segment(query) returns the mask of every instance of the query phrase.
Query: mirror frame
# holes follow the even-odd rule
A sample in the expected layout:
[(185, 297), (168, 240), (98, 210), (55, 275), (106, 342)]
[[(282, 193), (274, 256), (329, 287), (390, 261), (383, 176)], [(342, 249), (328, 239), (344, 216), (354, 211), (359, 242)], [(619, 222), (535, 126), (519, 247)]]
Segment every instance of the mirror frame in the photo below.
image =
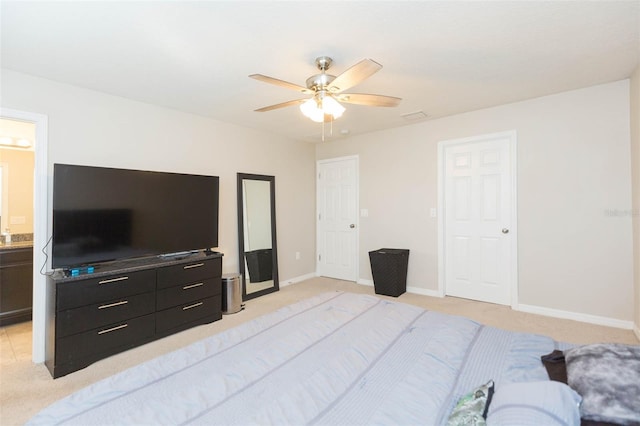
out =
[[(238, 253), (239, 271), (242, 281), (242, 295), (243, 301), (249, 300), (267, 294), (279, 291), (278, 265), (277, 256), (276, 222), (275, 207), (275, 176), (241, 173), (237, 173), (237, 190), (238, 234)], [(251, 293), (247, 293), (246, 286), (246, 279), (244, 247), (244, 216), (243, 212), (244, 204), (243, 180), (256, 180), (269, 182), (270, 194), (271, 226), (271, 235), (273, 262), (273, 279), (274, 283), (273, 287), (261, 290)]]

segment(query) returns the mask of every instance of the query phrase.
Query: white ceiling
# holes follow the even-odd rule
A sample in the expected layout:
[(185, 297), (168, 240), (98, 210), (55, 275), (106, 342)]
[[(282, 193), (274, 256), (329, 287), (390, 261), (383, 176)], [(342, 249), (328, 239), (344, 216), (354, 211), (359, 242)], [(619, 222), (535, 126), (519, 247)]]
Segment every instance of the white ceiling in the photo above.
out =
[(1, 67), (148, 103), (164, 106), (304, 141), (318, 141), (322, 126), (303, 117), (296, 106), (262, 113), (252, 111), (257, 108), (302, 97), (294, 91), (250, 79), (249, 74), (260, 73), (304, 86), (306, 78), (317, 72), (313, 59), (324, 54), (335, 59), (331, 71), (335, 76), (363, 58), (372, 58), (385, 68), (348, 92), (383, 94), (404, 98), (398, 108), (382, 108), (348, 105), (346, 113), (334, 123), (334, 139), (345, 129), (352, 135), (415, 123), (401, 118), (405, 114), (423, 110), (430, 119), (628, 78), (640, 60), (640, 0), (636, 1), (359, 1), (258, 1), (141, 1), (45, 2), (1, 1)]

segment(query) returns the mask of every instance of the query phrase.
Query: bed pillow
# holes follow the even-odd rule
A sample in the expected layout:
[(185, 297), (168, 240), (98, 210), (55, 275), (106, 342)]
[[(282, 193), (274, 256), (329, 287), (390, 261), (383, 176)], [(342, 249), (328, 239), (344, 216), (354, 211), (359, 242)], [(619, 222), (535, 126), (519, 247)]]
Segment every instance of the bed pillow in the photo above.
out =
[(506, 425), (537, 426), (541, 425), (552, 426), (560, 425), (565, 426), (580, 425), (580, 415), (579, 406), (581, 399), (579, 395), (565, 384), (555, 381), (541, 381), (537, 382), (521, 382), (502, 385), (497, 387), (490, 406), (487, 418), (487, 425)]
[(478, 387), (459, 399), (447, 422), (447, 426), (480, 426), (486, 424), (485, 420), (488, 408), (491, 402), (494, 391), (494, 382), (490, 381), (485, 384)]
[(619, 344), (594, 344), (573, 348), (565, 351), (568, 384), (582, 396), (581, 414), (584, 419), (603, 422), (608, 422), (626, 425), (635, 425), (640, 424), (640, 346), (635, 346)]

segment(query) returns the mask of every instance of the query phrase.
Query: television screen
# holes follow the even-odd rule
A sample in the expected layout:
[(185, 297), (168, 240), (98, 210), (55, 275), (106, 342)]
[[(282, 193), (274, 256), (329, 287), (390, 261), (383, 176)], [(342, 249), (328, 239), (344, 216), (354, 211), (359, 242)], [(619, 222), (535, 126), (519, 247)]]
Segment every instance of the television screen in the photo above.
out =
[(212, 248), (218, 246), (218, 219), (219, 177), (209, 176), (60, 164), (54, 164), (52, 263), (52, 268), (68, 268), (108, 261), (184, 252)]

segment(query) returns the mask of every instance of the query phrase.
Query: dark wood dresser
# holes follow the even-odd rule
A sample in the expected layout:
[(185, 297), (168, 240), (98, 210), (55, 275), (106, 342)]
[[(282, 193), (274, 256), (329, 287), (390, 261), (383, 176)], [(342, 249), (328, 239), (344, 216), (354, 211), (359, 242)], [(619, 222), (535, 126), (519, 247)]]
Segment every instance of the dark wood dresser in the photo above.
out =
[(218, 253), (206, 254), (201, 253), (180, 259), (159, 259), (124, 262), (99, 268), (94, 273), (77, 276), (66, 276), (59, 272), (48, 278), (48, 287), (46, 365), (54, 379), (85, 367), (94, 362), (114, 354), (198, 325), (212, 322), (222, 318), (221, 287), (222, 255)]

